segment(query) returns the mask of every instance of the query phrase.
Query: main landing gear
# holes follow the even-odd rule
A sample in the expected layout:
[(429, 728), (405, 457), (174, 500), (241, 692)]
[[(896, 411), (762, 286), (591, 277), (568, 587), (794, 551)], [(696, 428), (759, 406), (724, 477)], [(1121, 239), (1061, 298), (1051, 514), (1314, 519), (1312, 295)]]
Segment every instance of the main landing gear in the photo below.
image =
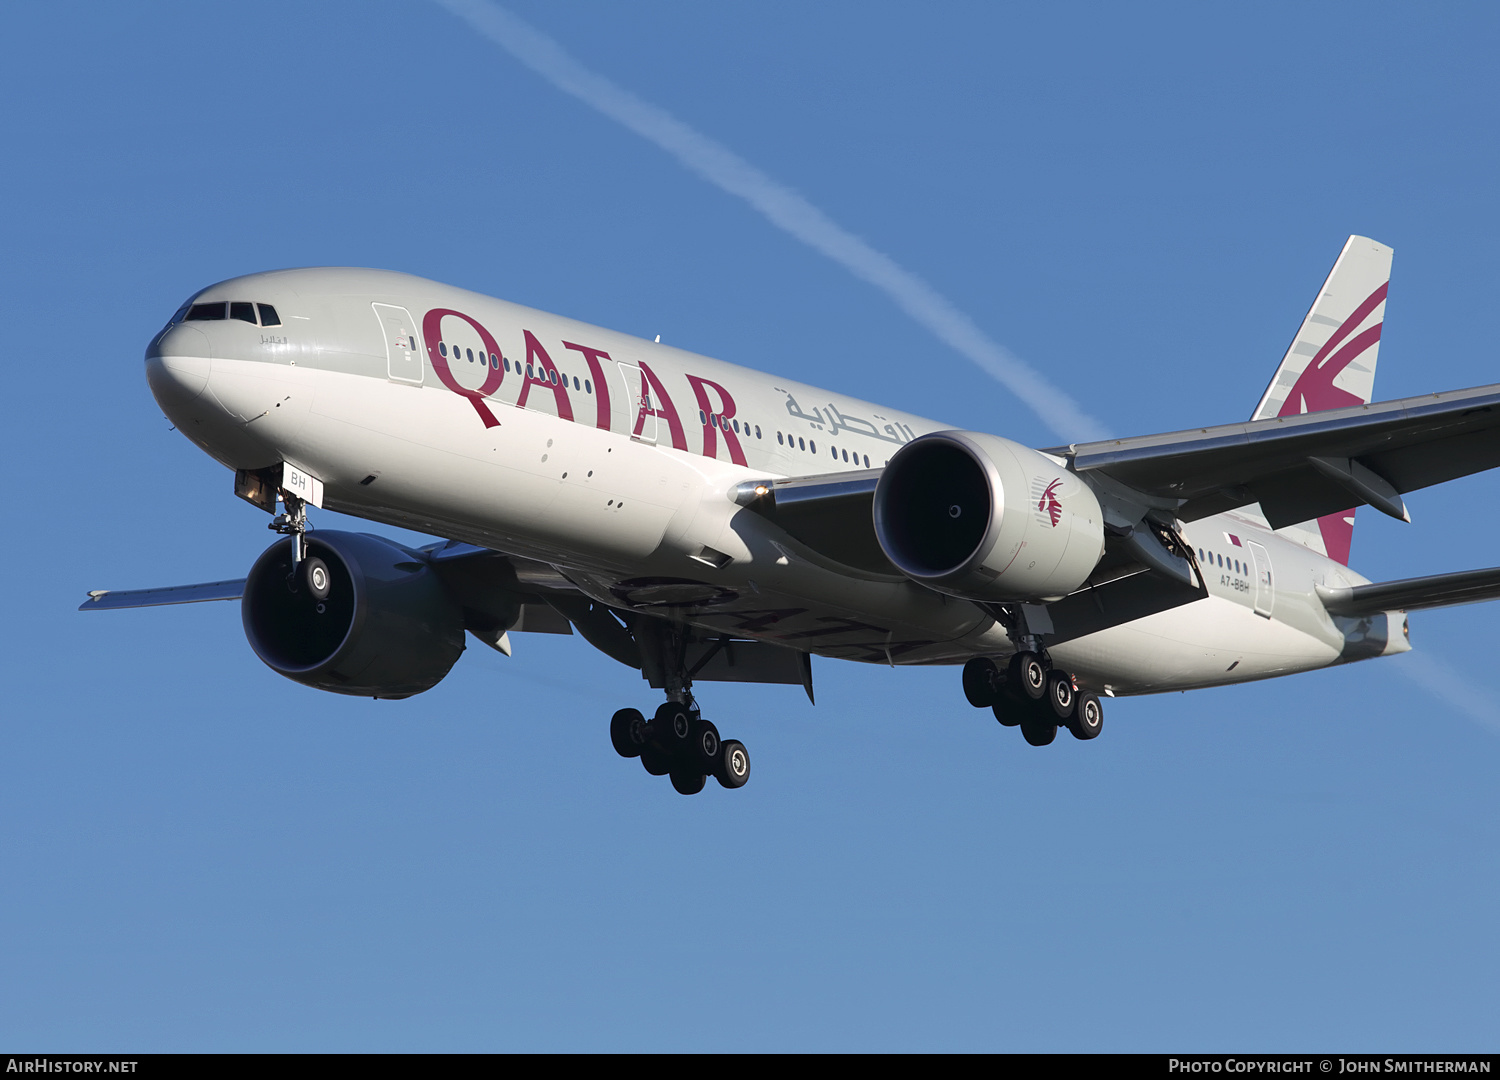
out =
[(1096, 694), (1079, 689), (1072, 675), (1052, 667), (1044, 652), (1022, 651), (1014, 654), (1004, 672), (988, 657), (972, 658), (963, 668), (963, 688), (969, 703), (978, 708), (991, 708), (998, 722), (1007, 727), (1020, 727), (1023, 738), (1032, 746), (1048, 745), (1055, 739), (1059, 726), (1065, 727), (1079, 740), (1091, 740), (1102, 732), (1102, 704)]
[(639, 757), (645, 770), (652, 775), (668, 775), (674, 788), (683, 795), (695, 795), (704, 788), (708, 776), (713, 776), (725, 788), (741, 788), (749, 779), (750, 763), (744, 744), (736, 740), (721, 740), (715, 724), (702, 718), (694, 703), (668, 701), (660, 707), (649, 721), (637, 709), (627, 708), (615, 712), (609, 728), (615, 751), (625, 758)]

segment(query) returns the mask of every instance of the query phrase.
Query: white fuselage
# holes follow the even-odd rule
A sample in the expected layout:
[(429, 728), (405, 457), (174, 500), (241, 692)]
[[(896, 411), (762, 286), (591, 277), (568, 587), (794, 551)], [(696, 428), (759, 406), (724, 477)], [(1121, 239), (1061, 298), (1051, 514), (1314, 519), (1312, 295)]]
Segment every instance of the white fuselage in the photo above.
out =
[[(174, 322), (148, 348), (148, 376), (162, 408), (195, 443), (231, 468), (254, 469), (286, 461), (321, 479), (326, 508), (479, 545), (556, 567), (593, 599), (619, 607), (646, 601), (664, 586), (699, 587), (695, 602), (672, 607), (673, 616), (705, 628), (770, 641), (829, 657), (890, 664), (951, 663), (1014, 650), (1002, 627), (978, 605), (936, 593), (898, 576), (867, 572), (829, 561), (733, 500), (736, 487), (747, 480), (880, 469), (901, 445), (946, 425), (885, 407), (415, 277), (373, 270), (317, 269), (256, 274), (212, 286), (194, 299), (273, 304), (282, 325), (268, 328), (237, 320)], [(1358, 585), (1366, 579), (1242, 516), (1225, 515), (1186, 524), (1181, 533), (1200, 555), (1206, 598), (1051, 647), (1053, 657), (1092, 689), (1122, 694), (1184, 689), (1270, 677), (1407, 649), (1403, 620), (1333, 620), (1316, 597), (1314, 585)]]

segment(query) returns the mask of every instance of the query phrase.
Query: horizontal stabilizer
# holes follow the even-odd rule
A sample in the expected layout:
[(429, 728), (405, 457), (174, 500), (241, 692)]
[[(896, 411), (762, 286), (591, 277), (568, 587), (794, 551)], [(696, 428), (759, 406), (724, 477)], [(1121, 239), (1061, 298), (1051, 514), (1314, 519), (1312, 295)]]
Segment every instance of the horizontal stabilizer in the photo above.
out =
[(1394, 610), (1415, 610), (1480, 602), (1500, 597), (1500, 567), (1465, 571), (1343, 588), (1335, 588), (1319, 585), (1316, 590), (1326, 609), (1331, 615), (1356, 616)]
[(97, 590), (89, 592), (89, 599), (79, 606), (79, 611), (149, 607), (223, 600), (240, 600), (243, 594), (245, 578), (199, 584), (136, 590)]

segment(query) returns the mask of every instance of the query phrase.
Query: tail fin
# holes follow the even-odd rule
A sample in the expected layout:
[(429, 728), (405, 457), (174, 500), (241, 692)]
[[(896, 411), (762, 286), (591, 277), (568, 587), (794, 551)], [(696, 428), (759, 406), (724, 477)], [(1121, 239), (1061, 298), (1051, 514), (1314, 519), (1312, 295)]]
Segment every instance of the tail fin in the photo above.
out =
[[(1370, 403), (1371, 399), (1392, 259), (1392, 249), (1367, 237), (1350, 236), (1251, 417), (1252, 421)], [(1352, 541), (1354, 509), (1281, 529), (1282, 534), (1347, 565)]]

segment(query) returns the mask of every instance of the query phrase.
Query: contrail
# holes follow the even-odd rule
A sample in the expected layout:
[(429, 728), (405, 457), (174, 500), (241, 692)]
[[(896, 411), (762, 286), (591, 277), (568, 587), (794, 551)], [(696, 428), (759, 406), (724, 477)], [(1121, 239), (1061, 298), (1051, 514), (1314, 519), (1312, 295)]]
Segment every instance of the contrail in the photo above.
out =
[(837, 224), (790, 187), (781, 184), (721, 144), (577, 62), (558, 43), (489, 0), (435, 0), (549, 82), (671, 154), (683, 166), (728, 193), (743, 199), (773, 224), (885, 293), (911, 318), (991, 375), (1034, 411), (1046, 426), (1066, 441), (1086, 441), (1108, 437), (1104, 426), (1081, 410), (1069, 396), (988, 336), (968, 317), (924, 281)]
[(1476, 687), (1472, 678), (1426, 653), (1413, 653), (1391, 665), (1429, 693), (1445, 701), (1455, 710), (1464, 714), (1494, 734), (1500, 734), (1500, 709), (1490, 691)]

